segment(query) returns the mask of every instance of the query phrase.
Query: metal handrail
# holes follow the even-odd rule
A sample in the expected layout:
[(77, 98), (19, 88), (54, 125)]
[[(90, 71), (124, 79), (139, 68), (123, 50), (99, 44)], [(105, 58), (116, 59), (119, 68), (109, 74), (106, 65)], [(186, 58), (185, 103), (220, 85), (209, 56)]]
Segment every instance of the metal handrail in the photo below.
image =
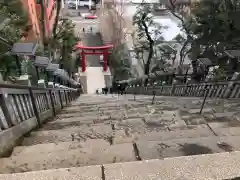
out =
[(30, 87), (34, 90), (76, 90), (78, 89), (70, 88), (51, 88), (45, 87), (47, 88), (34, 86), (21, 85), (17, 84), (18, 85), (14, 84), (6, 84), (0, 83), (0, 88), (7, 88), (22, 89), (29, 89)]

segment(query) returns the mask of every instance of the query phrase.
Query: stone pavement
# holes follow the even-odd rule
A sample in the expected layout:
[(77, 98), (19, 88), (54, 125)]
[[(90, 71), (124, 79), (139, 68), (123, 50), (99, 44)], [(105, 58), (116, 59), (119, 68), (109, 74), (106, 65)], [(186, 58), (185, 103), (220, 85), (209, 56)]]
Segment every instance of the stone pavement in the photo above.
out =
[[(233, 151), (239, 151), (240, 147), (239, 136), (240, 136), (239, 107), (239, 101), (224, 100), (224, 104), (219, 100), (208, 100), (202, 114), (198, 114), (201, 104), (201, 99), (197, 98), (192, 98), (156, 97), (156, 101), (152, 105), (152, 96), (137, 96), (135, 101), (132, 95), (121, 96), (103, 95), (83, 95), (70, 106), (66, 108), (53, 120), (43, 125), (43, 127), (26, 136), (20, 146), (15, 147), (10, 157), (0, 159), (0, 172), (5, 174), (20, 173), (18, 174), (2, 176), (1, 180), (7, 177), (18, 180), (24, 177), (38, 176), (39, 180), (42, 174), (46, 179), (62, 179), (66, 178), (73, 179), (164, 179), (177, 179), (185, 171), (190, 174), (189, 178), (183, 176), (182, 179), (190, 179), (194, 172), (200, 171), (202, 167), (191, 167), (196, 168), (193, 172), (189, 172), (188, 166), (199, 163), (205, 166), (212, 162), (206, 159), (213, 157), (216, 165), (216, 157), (219, 156), (218, 163), (223, 162), (223, 159), (230, 158), (229, 162), (236, 163), (232, 155), (234, 156), (236, 160), (240, 158), (239, 152), (233, 153)], [(219, 179), (217, 172), (208, 170), (207, 174), (197, 174), (195, 179), (199, 179), (199, 177), (205, 177), (212, 173), (211, 177), (204, 179)], [(180, 174), (173, 172), (172, 168), (181, 170)], [(215, 155), (195, 156), (202, 154), (213, 154)], [(30, 171), (37, 171), (39, 172), (23, 173)], [(201, 157), (206, 160), (200, 162)], [(232, 164), (233, 168), (238, 166)], [(58, 169), (60, 168), (71, 168), (69, 169)], [(230, 167), (229, 163), (226, 168)], [(173, 158), (181, 156), (181, 158)], [(167, 172), (166, 176), (163, 174)]]

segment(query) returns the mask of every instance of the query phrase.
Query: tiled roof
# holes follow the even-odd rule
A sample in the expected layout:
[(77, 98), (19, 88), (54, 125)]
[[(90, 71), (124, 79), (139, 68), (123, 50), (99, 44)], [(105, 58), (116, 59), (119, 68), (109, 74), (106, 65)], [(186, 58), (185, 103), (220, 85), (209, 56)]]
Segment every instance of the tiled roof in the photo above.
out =
[[(184, 3), (189, 3), (193, 0), (173, 0), (173, 2), (176, 1), (175, 3), (179, 4)], [(160, 0), (158, 1), (162, 4), (169, 4), (169, 0)]]

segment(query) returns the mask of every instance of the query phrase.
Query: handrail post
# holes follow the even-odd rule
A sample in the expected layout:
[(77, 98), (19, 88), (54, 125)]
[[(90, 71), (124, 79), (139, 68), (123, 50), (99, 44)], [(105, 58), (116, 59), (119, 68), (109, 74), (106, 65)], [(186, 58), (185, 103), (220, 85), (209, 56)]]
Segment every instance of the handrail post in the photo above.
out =
[(31, 87), (29, 87), (29, 92), (31, 100), (34, 113), (37, 120), (38, 126), (39, 127), (41, 127), (41, 124), (39, 112), (37, 108), (36, 101), (34, 95), (34, 94)]
[(8, 98), (4, 97), (4, 93), (3, 92), (0, 96), (0, 105), (1, 107), (6, 120), (6, 123), (2, 124), (2, 126), (6, 129), (17, 124), (14, 120), (14, 118), (8, 105), (7, 99)]
[(201, 106), (200, 113), (201, 115), (202, 113), (202, 111), (204, 107), (206, 100), (209, 90), (210, 89), (205, 89), (205, 95)]
[(156, 91), (153, 91), (153, 94), (152, 103), (153, 105), (155, 101)]
[(70, 89), (69, 92), (69, 101), (72, 102), (72, 93)]
[(53, 90), (49, 89), (50, 99), (52, 107), (52, 111), (54, 118), (56, 116), (56, 112), (54, 103), (52, 95), (52, 91)]
[(175, 92), (175, 88), (176, 86), (173, 82), (170, 94), (170, 96), (173, 96)]
[(68, 98), (67, 97), (65, 89), (64, 92), (66, 104), (67, 107), (68, 102)]
[(163, 84), (161, 87), (160, 95), (162, 95), (163, 88)]
[(59, 89), (58, 91), (59, 97), (61, 108), (62, 110), (63, 108), (63, 104), (61, 95), (61, 91)]
[(68, 103), (69, 105), (70, 102), (69, 93), (68, 89), (66, 92)]

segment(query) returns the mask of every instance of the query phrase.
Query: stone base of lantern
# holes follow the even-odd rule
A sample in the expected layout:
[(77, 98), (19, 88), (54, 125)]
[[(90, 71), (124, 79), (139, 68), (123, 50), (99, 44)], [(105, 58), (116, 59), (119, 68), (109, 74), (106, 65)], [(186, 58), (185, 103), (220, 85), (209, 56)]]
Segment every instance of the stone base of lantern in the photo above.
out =
[(45, 80), (44, 79), (40, 79), (39, 81), (38, 79), (38, 86), (44, 88), (46, 88)]
[(22, 75), (17, 79), (17, 83), (23, 85), (31, 86), (30, 76), (28, 75)]
[(52, 82), (48, 82), (48, 88), (54, 88), (54, 83)]

